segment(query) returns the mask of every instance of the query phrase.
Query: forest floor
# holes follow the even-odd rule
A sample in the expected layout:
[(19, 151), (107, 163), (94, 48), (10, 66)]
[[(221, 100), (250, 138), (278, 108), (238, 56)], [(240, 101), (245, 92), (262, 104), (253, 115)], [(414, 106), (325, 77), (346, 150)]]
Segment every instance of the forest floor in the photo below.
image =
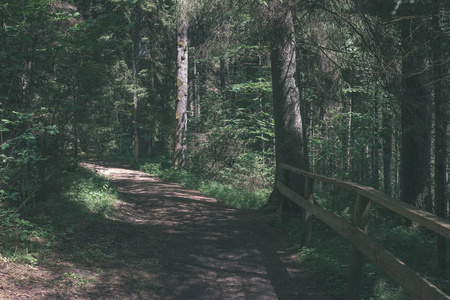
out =
[(120, 196), (117, 202), (117, 212), (114, 216), (95, 223), (76, 233), (76, 237), (58, 246), (44, 259), (35, 264), (23, 264), (0, 261), (0, 299), (307, 299), (333, 299), (321, 287), (320, 283), (302, 269), (298, 258), (285, 242), (281, 231), (269, 225), (266, 216), (254, 211), (244, 211), (231, 208), (199, 193), (114, 163), (102, 163), (91, 160), (86, 166), (105, 176), (109, 176), (118, 189)]

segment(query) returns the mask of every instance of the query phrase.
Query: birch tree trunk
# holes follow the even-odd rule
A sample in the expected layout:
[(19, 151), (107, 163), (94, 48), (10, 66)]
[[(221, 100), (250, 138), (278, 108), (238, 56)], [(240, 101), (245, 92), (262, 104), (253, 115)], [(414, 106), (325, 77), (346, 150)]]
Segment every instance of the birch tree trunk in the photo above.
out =
[(177, 91), (177, 96), (175, 120), (174, 145), (173, 158), (173, 166), (178, 167), (185, 167), (187, 146), (186, 144), (187, 140), (186, 136), (187, 132), (187, 113), (188, 91), (188, 38), (187, 34), (189, 25), (186, 11), (187, 9), (187, 0), (179, 0), (179, 23), (177, 29), (177, 77), (176, 81)]

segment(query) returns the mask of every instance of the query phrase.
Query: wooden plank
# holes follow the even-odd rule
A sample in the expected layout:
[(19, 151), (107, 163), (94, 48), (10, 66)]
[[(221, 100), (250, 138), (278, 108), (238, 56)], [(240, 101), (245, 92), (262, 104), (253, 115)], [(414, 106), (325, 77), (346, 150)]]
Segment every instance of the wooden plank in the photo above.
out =
[(448, 239), (450, 239), (450, 221), (439, 217), (433, 214), (419, 209), (413, 206), (393, 198), (380, 191), (376, 190), (372, 188), (351, 182), (347, 182), (332, 178), (308, 172), (285, 164), (281, 164), (280, 167), (295, 173), (324, 182), (328, 183), (354, 191), (363, 196), (387, 208), (392, 211), (397, 213), (423, 226)]
[(391, 253), (378, 245), (364, 232), (360, 229), (349, 223), (339, 216), (321, 207), (307, 201), (302, 197), (298, 195), (280, 182), (276, 182), (276, 187), (282, 194), (298, 205), (309, 211), (316, 217), (332, 228), (348, 240), (392, 278), (409, 294), (415, 299), (428, 300), (450, 300), (450, 297), (444, 293), (434, 285), (419, 275)]

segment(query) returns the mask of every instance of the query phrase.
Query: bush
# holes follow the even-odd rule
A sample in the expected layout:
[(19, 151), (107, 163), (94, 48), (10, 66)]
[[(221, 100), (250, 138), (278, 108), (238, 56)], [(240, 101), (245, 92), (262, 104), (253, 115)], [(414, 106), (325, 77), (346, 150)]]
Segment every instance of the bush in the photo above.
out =
[(52, 195), (43, 201), (37, 203), (22, 216), (16, 213), (14, 207), (9, 207), (4, 203), (0, 205), (0, 256), (7, 260), (34, 263), (42, 251), (50, 251), (53, 241), (64, 238), (78, 228), (82, 228), (105, 217), (113, 212), (115, 202), (118, 196), (117, 192), (109, 183), (107, 179), (100, 177), (89, 170), (80, 168), (70, 173), (63, 171), (61, 181), (61, 193)]
[(172, 168), (169, 158), (160, 157), (151, 161), (147, 161), (140, 166), (141, 171), (175, 182), (184, 186), (201, 192), (206, 195), (213, 197), (237, 208), (248, 209), (257, 209), (264, 205), (269, 195), (269, 190), (265, 189), (260, 189), (252, 191), (248, 191), (237, 187), (231, 184), (227, 184), (213, 180), (208, 180), (203, 177), (196, 174), (193, 169), (186, 169)]

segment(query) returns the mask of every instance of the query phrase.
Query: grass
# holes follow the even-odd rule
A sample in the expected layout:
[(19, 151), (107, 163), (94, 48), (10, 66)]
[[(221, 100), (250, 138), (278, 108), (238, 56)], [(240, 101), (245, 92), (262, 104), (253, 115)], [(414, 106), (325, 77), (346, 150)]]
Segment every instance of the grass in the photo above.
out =
[[(65, 211), (65, 213), (61, 212), (59, 215), (68, 218), (72, 217), (71, 224), (78, 223), (73, 219), (81, 217), (88, 217), (88, 221), (93, 216), (96, 218), (102, 218), (107, 216), (114, 210), (114, 204), (118, 197), (116, 189), (111, 186), (108, 180), (93, 173), (89, 170), (85, 169), (79, 169), (77, 173), (71, 175), (65, 184), (66, 188), (63, 194), (64, 201), (62, 201), (61, 211)], [(66, 209), (77, 206), (79, 214), (75, 215)]]
[(266, 202), (270, 193), (270, 191), (263, 189), (255, 191), (248, 191), (236, 188), (231, 185), (224, 184), (214, 181), (209, 181), (200, 177), (188, 169), (173, 168), (171, 165), (170, 160), (162, 157), (153, 160), (144, 162), (139, 166), (139, 170), (149, 174), (161, 177), (165, 179), (179, 184), (187, 188), (199, 191), (204, 194), (215, 198), (227, 204), (240, 209), (260, 209)]
[[(313, 223), (312, 244), (310, 248), (300, 248), (300, 242), (301, 238), (300, 234), (302, 225), (300, 219), (292, 219), (284, 225), (279, 219), (276, 224), (287, 233), (289, 243), (296, 248), (304, 266), (321, 281), (323, 288), (328, 290), (337, 299), (344, 299), (350, 259), (351, 247), (350, 243), (317, 219)], [(369, 235), (380, 245), (395, 255), (409, 266), (445, 292), (450, 294), (450, 275), (444, 276), (436, 272), (436, 256), (435, 235), (422, 228), (411, 228), (401, 224), (396, 220), (388, 220), (378, 211), (379, 207), (374, 207), (371, 220), (369, 224)], [(398, 300), (412, 299), (400, 287), (372, 262), (366, 259), (364, 285), (362, 293), (362, 299), (369, 300), (381, 299)]]
[(29, 205), (22, 214), (14, 214), (14, 207), (8, 207), (5, 202), (0, 207), (0, 259), (6, 262), (20, 262), (28, 264), (35, 264), (46, 256), (58, 242), (70, 240), (72, 233), (106, 217), (114, 211), (114, 203), (117, 198), (117, 191), (109, 185), (108, 180), (99, 176), (88, 170), (80, 168), (70, 173), (64, 173), (57, 184), (61, 186), (60, 192), (47, 198), (36, 201), (34, 205)]

